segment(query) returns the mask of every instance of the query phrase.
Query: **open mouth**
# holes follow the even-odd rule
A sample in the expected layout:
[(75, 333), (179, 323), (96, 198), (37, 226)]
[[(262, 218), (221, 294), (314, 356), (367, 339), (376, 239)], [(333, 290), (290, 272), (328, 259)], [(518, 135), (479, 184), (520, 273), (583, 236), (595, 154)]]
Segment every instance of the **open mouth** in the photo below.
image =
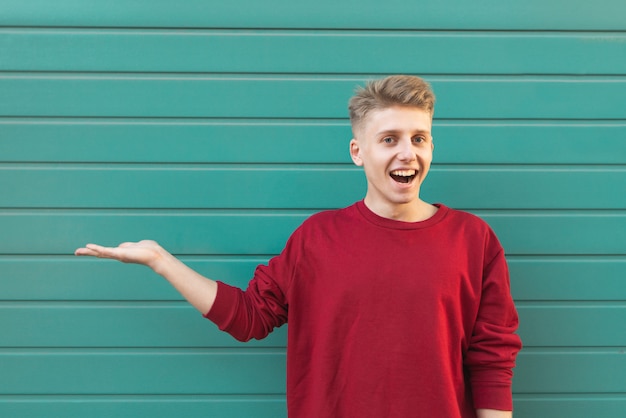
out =
[(399, 183), (407, 184), (411, 182), (416, 176), (417, 173), (416, 170), (395, 170), (390, 173), (391, 178), (395, 181)]

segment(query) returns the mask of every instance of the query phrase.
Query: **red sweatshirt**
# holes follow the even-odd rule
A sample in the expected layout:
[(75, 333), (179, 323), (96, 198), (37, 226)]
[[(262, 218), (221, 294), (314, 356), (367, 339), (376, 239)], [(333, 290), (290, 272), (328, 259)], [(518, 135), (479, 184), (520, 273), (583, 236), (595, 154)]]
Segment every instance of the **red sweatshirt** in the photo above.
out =
[(516, 356), (522, 345), (516, 333), (518, 318), (510, 293), (508, 272), (503, 249), (491, 229), (476, 216), (440, 205), (432, 219), (414, 223), (396, 221), (376, 216), (362, 201), (344, 209), (318, 213), (307, 220), (293, 233), (281, 254), (270, 260), (268, 266), (259, 266), (246, 292), (219, 282), (216, 303), (205, 316), (239, 340), (263, 339), (273, 328), (289, 322), (287, 353), (287, 404), (289, 418), (475, 417), (475, 408), (512, 410), (511, 379)]

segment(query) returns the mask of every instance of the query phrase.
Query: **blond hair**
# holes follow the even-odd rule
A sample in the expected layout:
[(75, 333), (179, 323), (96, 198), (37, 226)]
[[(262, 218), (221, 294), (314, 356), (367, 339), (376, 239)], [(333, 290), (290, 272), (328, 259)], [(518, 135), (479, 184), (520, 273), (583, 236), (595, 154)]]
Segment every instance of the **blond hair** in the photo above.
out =
[(415, 107), (421, 109), (430, 113), (431, 118), (434, 112), (435, 96), (429, 83), (417, 76), (403, 75), (394, 75), (378, 80), (368, 81), (364, 87), (359, 87), (349, 102), (348, 108), (353, 131), (362, 124), (362, 123), (372, 111), (385, 109), (395, 106), (400, 106)]

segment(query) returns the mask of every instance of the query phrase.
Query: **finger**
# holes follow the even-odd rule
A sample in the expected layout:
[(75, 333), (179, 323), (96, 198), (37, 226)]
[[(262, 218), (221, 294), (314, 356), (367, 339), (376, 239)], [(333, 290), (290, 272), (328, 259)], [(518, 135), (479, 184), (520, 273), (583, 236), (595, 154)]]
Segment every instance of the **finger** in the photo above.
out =
[(97, 254), (101, 254), (103, 255), (107, 253), (108, 251), (107, 247), (102, 246), (95, 244), (91, 244), (91, 243), (86, 245), (86, 248), (91, 251)]
[(83, 247), (84, 248), (79, 248), (75, 250), (74, 254), (77, 256), (80, 256), (91, 255), (89, 250), (88, 249)]
[(91, 251), (88, 247), (94, 244), (88, 244), (84, 247), (81, 247), (76, 249), (74, 253), (76, 255), (92, 255), (92, 249)]
[(74, 254), (78, 256), (91, 256), (98, 257), (100, 253), (88, 248), (79, 248), (75, 250)]
[(102, 258), (112, 258), (111, 248), (101, 246), (96, 244), (87, 244), (84, 248), (80, 248), (75, 251), (75, 255), (88, 256), (92, 256)]

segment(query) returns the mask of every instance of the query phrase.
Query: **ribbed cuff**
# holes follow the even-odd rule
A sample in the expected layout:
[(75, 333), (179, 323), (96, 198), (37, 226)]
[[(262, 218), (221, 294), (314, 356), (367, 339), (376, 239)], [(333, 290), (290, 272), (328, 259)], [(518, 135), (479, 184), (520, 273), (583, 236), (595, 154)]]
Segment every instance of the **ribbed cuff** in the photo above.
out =
[(492, 409), (506, 411), (512, 411), (513, 407), (511, 387), (507, 384), (497, 383), (487, 384), (483, 383), (480, 385), (474, 385), (472, 390), (474, 405), (475, 409)]
[(238, 289), (219, 281), (217, 281), (218, 286), (215, 300), (209, 312), (206, 313), (202, 316), (216, 324), (222, 330), (229, 324), (232, 318), (232, 310), (236, 303)]

